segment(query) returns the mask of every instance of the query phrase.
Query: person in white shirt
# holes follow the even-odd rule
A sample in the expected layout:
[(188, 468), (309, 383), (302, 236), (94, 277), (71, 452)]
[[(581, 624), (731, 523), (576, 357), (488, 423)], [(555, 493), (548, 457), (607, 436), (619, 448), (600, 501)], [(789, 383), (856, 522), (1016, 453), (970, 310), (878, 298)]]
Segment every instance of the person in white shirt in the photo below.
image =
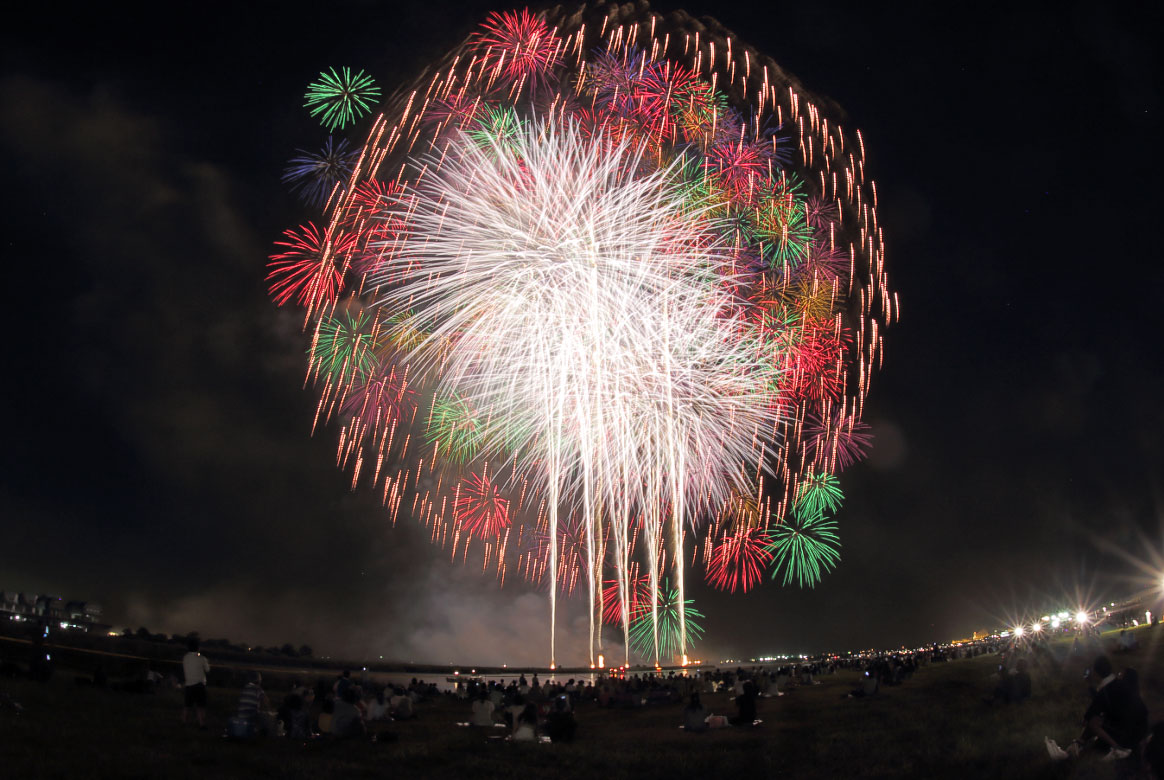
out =
[(388, 720), (389, 707), (385, 692), (381, 689), (368, 707), (367, 714), (368, 721)]
[(493, 725), (493, 718), (494, 706), (492, 701), (486, 696), (483, 693), (477, 700), (473, 702), (471, 723), (475, 726), (482, 726), (487, 727)]
[(184, 707), (181, 722), (186, 723), (190, 711), (194, 711), (200, 728), (205, 729), (205, 712), (207, 700), (207, 692), (206, 688), (209, 665), (207, 658), (199, 654), (199, 641), (197, 637), (191, 637), (188, 643), (188, 651), (183, 658), (184, 686)]

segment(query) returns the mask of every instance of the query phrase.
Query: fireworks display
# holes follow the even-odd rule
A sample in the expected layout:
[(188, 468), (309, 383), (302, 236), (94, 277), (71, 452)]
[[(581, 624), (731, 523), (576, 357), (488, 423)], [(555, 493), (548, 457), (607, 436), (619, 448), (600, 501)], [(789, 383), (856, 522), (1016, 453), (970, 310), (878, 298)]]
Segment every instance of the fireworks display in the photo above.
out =
[(684, 653), (686, 647), (701, 637), (704, 631), (697, 621), (705, 616), (693, 606), (693, 601), (689, 599), (681, 602), (679, 591), (665, 578), (659, 582), (657, 590), (658, 597), (654, 610), (650, 602), (640, 603), (635, 613), (631, 616), (630, 633), (631, 649), (646, 658), (671, 658)]
[(380, 90), (372, 78), (361, 71), (354, 73), (347, 66), (338, 70), (333, 68), (319, 74), (318, 81), (311, 84), (305, 96), (304, 107), (309, 108), (311, 116), (318, 116), (321, 123), (330, 130), (343, 129), (348, 125), (369, 112), (380, 96)]
[[(836, 515), (843, 499), (837, 473), (862, 458), (871, 441), (861, 417), (872, 374), (882, 361), (882, 332), (897, 315), (897, 299), (888, 290), (875, 184), (866, 177), (864, 139), (845, 130), (776, 64), (729, 35), (686, 18), (611, 5), (567, 14), (494, 13), (418, 85), (388, 102), (367, 129), (362, 149), (329, 138), (321, 154), (299, 153), (283, 177), (323, 216), (285, 234), (270, 262), (269, 283), (275, 303), (301, 307), (309, 339), (307, 381), (320, 394), (313, 430), (334, 420), (339, 430), (337, 464), (380, 497), (392, 524), (402, 515), (421, 523), (453, 560), (543, 585), (550, 593), (550, 663), (555, 663), (558, 596), (584, 597), (590, 607), (590, 665), (603, 648), (603, 622), (615, 625), (626, 651), (657, 663), (681, 660), (702, 633), (686, 584), (688, 566), (701, 567), (710, 586), (740, 593), (760, 585), (766, 570), (786, 584), (812, 585), (839, 561)], [(324, 73), (308, 91), (308, 105), (330, 130), (353, 123), (379, 93), (368, 77), (345, 69)]]

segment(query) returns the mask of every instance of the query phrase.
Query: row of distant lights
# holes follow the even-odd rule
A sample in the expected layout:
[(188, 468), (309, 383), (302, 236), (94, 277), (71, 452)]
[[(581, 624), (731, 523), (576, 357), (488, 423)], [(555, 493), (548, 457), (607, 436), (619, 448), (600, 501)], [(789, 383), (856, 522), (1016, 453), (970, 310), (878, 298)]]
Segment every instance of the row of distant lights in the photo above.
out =
[[(1070, 613), (1065, 610), (1056, 614), (1044, 616), (1030, 625), (1029, 630), (1034, 634), (1040, 634), (1044, 629), (1047, 623), (1052, 630), (1059, 629), (1065, 622), (1069, 622)], [(1005, 638), (1012, 635), (1018, 638), (1024, 637), (1028, 629), (1021, 624), (1016, 626), (1010, 631), (1004, 631), (998, 636)], [(1090, 616), (1086, 611), (1080, 610), (1074, 614), (1074, 622), (1080, 628), (1090, 622)], [(1145, 611), (1145, 624), (1150, 624), (1152, 619), (1152, 611)], [(1137, 619), (1131, 620), (1135, 626), (1141, 625)], [(1107, 612), (1107, 607), (1103, 607), (1103, 611)], [(1115, 606), (1113, 601), (1110, 606)]]

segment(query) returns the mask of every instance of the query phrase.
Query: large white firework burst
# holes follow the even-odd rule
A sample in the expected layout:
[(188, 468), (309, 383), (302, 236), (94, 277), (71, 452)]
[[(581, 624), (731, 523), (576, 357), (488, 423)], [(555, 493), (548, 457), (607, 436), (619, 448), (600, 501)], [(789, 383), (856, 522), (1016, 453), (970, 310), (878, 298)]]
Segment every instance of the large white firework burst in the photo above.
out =
[(683, 522), (728, 499), (732, 489), (747, 493), (757, 476), (743, 471), (777, 430), (776, 375), (770, 354), (749, 334), (728, 253), (706, 205), (681, 190), (681, 159), (662, 167), (644, 158), (645, 148), (583, 132), (573, 124), (548, 121), (491, 139), (455, 133), (441, 150), (417, 161), (417, 181), (379, 215), (407, 226), (392, 243), (382, 246), (383, 259), (373, 279), (383, 292), (379, 304), (387, 311), (411, 310), (426, 336), (413, 348), (408, 360), (422, 371), (435, 373), (438, 392), (462, 398), (481, 414), (482, 454), (516, 459), (546, 490), (553, 534), (559, 511), (580, 513), (594, 534), (601, 523), (612, 524), (616, 566), (625, 584), (629, 528), (639, 516), (649, 552), (659, 550), (669, 526), (673, 548), (681, 550)]

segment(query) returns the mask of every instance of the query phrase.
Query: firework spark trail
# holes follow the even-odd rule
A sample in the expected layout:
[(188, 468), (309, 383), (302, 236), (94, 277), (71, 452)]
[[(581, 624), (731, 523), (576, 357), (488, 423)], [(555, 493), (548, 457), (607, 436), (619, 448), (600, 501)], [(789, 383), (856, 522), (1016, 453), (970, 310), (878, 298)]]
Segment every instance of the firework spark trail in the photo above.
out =
[[(774, 369), (738, 314), (744, 305), (730, 295), (730, 255), (720, 249), (706, 208), (679, 195), (671, 168), (641, 178), (632, 175), (645, 149), (582, 135), (574, 125), (545, 124), (484, 148), (464, 134), (454, 139), (440, 162), (427, 158), (428, 174), (383, 214), (408, 226), (374, 279), (385, 290), (378, 304), (389, 310), (410, 306), (429, 333), (407, 357), (420, 370), (440, 365), (439, 387), (490, 413), (481, 433), (484, 453), (525, 452), (532, 473), (551, 495), (551, 556), (556, 558), (557, 511), (578, 512), (592, 528), (603, 519), (597, 506), (622, 504), (624, 513), (644, 512), (649, 551), (658, 549), (669, 513), (674, 549), (680, 546), (686, 508), (725, 500), (732, 488), (750, 488), (737, 464), (753, 450), (755, 431), (775, 431)], [(651, 560), (653, 589), (657, 589), (658, 566)], [(681, 599), (678, 622), (682, 636), (684, 621)]]
[[(590, 654), (603, 645), (600, 618), (619, 617), (625, 647), (658, 658), (672, 648), (687, 656), (684, 541), (693, 538), (709, 584), (746, 590), (769, 562), (783, 581), (811, 585), (838, 560), (835, 511), (843, 497), (834, 475), (863, 456), (869, 437), (861, 418), (872, 375), (884, 358), (883, 329), (900, 316), (899, 298), (888, 289), (876, 187), (867, 176), (864, 138), (842, 129), (774, 62), (714, 25), (674, 13), (666, 21), (642, 5), (601, 5), (572, 10), (492, 14), (481, 28), (373, 121), (361, 152), (348, 152), (343, 142), (294, 159), (284, 178), (326, 214), (319, 230), (288, 231), (270, 265), (271, 296), (306, 310), (310, 380), (321, 393), (315, 423), (342, 415), (337, 463), (360, 482), (362, 462), (394, 523), (402, 506), (460, 561), (476, 546), (504, 584), (509, 549), (523, 578), (550, 583), (552, 664), (558, 593), (585, 582), (591, 623)], [(353, 83), (318, 95), (346, 124), (368, 107), (348, 94), (374, 85)], [(662, 593), (665, 573), (676, 597)]]

